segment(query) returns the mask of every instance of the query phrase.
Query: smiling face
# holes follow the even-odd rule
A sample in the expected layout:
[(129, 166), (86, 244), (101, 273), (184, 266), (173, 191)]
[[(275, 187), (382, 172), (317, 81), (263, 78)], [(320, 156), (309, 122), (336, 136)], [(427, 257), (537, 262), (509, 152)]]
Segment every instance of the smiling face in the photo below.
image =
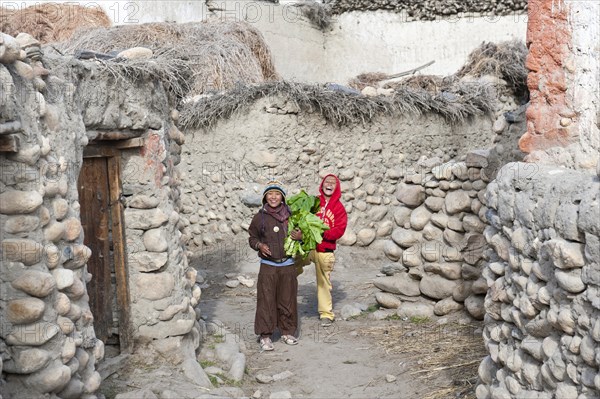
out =
[(265, 195), (266, 202), (270, 207), (275, 208), (279, 206), (282, 202), (283, 196), (281, 192), (277, 190), (269, 190)]
[(330, 198), (333, 194), (336, 188), (337, 184), (337, 179), (333, 176), (330, 176), (326, 177), (322, 185), (322, 189), (324, 194), (326, 198)]

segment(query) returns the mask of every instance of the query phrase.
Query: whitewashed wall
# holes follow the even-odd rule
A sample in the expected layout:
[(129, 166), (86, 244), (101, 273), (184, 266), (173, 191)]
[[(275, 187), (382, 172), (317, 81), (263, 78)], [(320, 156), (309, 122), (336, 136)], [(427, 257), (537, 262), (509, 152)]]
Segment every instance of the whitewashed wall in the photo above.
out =
[[(525, 15), (516, 15), (501, 17), (455, 17), (440, 21), (422, 21), (406, 22), (405, 15), (383, 12), (352, 12), (336, 17), (331, 30), (325, 33), (313, 27), (309, 21), (303, 17), (293, 1), (283, 1), (279, 4), (257, 1), (212, 0), (210, 12), (203, 0), (126, 1), (122, 0), (98, 0), (78, 2), (87, 7), (102, 7), (116, 25), (165, 21), (182, 22), (198, 21), (209, 18), (244, 20), (256, 26), (263, 34), (272, 51), (276, 68), (284, 78), (304, 82), (332, 82), (345, 83), (351, 78), (363, 72), (380, 72), (393, 73), (408, 70), (434, 60), (435, 64), (425, 69), (422, 73), (446, 75), (456, 72), (463, 64), (467, 55), (483, 41), (502, 41), (514, 38), (525, 39), (527, 20)], [(24, 1), (0, 1), (4, 7), (20, 8), (41, 2), (28, 0)]]

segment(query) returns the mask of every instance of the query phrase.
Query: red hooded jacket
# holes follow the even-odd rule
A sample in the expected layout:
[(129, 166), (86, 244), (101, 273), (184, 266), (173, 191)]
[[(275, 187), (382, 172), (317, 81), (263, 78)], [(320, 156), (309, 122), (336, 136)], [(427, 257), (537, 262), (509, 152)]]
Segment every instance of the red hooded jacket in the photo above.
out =
[[(317, 215), (322, 221), (331, 228), (323, 232), (323, 240), (316, 248), (317, 252), (326, 252), (326, 250), (336, 250), (336, 241), (343, 236), (347, 226), (347, 214), (345, 208), (340, 201), (341, 193), (340, 181), (334, 174), (329, 174), (323, 178), (319, 187), (320, 197), (320, 204), (321, 208)], [(331, 198), (327, 201), (323, 191), (323, 183), (328, 176), (335, 177), (337, 184)]]

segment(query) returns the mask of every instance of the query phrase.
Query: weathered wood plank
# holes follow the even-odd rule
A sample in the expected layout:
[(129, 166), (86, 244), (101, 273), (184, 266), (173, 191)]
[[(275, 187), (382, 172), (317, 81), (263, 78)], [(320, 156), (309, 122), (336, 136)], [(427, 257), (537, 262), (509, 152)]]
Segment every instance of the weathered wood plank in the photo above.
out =
[(81, 207), (80, 215), (84, 233), (84, 243), (93, 251), (87, 265), (88, 270), (93, 276), (92, 280), (86, 285), (90, 299), (90, 308), (95, 320), (94, 325), (96, 336), (105, 343), (112, 334), (113, 319), (112, 314), (112, 292), (110, 258), (109, 226), (109, 205), (110, 197), (108, 179), (108, 168), (106, 158), (92, 158), (84, 160), (78, 181), (78, 188)]
[(119, 337), (121, 353), (132, 353), (134, 340), (130, 323), (130, 312), (129, 277), (127, 263), (125, 241), (125, 232), (123, 220), (123, 205), (120, 199), (122, 191), (121, 184), (120, 157), (116, 156), (108, 159), (109, 181), (112, 224), (113, 252), (115, 269), (118, 312), (119, 314)]
[(15, 153), (19, 151), (20, 147), (20, 138), (16, 135), (11, 135), (7, 136), (0, 136), (0, 152)]

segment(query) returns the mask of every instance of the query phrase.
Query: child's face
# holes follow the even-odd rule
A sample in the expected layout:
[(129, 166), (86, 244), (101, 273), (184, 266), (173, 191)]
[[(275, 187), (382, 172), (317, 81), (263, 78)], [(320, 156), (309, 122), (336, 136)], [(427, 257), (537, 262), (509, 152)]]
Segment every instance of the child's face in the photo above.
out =
[(326, 197), (331, 197), (337, 185), (337, 181), (335, 177), (331, 176), (328, 176), (324, 181), (322, 187), (324, 193)]
[(266, 201), (269, 206), (273, 208), (275, 208), (279, 206), (282, 202), (283, 197), (280, 191), (276, 190), (272, 190), (267, 192), (266, 197)]

